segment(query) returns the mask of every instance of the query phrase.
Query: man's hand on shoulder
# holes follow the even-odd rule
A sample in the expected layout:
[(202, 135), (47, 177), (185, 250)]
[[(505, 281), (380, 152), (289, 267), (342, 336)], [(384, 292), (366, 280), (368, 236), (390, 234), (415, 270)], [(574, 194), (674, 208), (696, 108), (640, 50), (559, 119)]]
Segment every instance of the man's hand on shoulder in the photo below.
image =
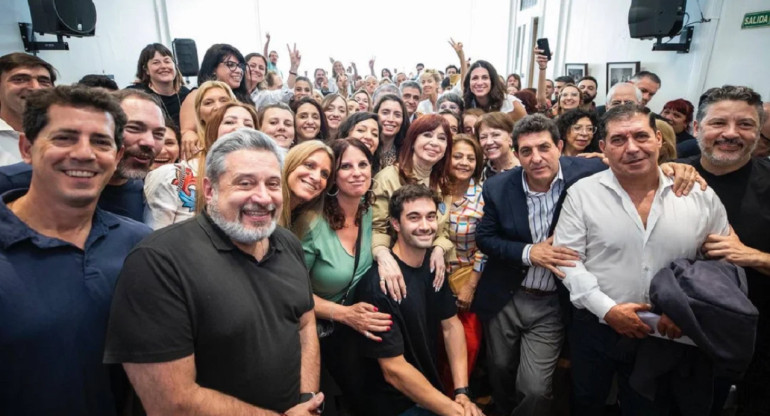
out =
[(674, 180), (673, 190), (677, 196), (686, 196), (696, 184), (699, 184), (702, 191), (706, 190), (708, 185), (693, 166), (680, 163), (668, 162), (660, 165), (662, 172), (668, 177)]
[(558, 269), (557, 266), (568, 267), (576, 267), (574, 262), (580, 259), (578, 253), (571, 249), (564, 247), (553, 247), (554, 236), (550, 236), (547, 240), (533, 245), (529, 253), (529, 259), (531, 264), (548, 269), (561, 279), (565, 278), (565, 273)]
[(640, 311), (649, 311), (651, 308), (649, 304), (629, 303), (622, 303), (614, 306), (605, 314), (604, 319), (617, 333), (630, 338), (644, 338), (651, 333), (651, 328), (642, 321), (636, 313)]

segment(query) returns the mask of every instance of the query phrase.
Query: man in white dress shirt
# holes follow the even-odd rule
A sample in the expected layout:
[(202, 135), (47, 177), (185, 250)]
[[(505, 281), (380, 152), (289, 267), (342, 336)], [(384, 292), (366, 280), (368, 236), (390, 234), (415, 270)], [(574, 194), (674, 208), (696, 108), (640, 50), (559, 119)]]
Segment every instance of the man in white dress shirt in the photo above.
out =
[[(599, 415), (608, 395), (613, 376), (617, 371), (621, 406), (624, 414), (657, 414), (660, 408), (631, 389), (627, 381), (635, 360), (633, 354), (623, 349), (624, 338), (644, 338), (653, 330), (642, 321), (636, 313), (650, 309), (649, 286), (654, 275), (674, 260), (682, 258), (695, 259), (702, 244), (709, 234), (728, 235), (729, 228), (725, 210), (717, 195), (709, 188), (705, 192), (696, 186), (687, 197), (677, 197), (672, 188), (673, 181), (661, 173), (657, 163), (662, 137), (649, 110), (634, 104), (626, 104), (609, 109), (603, 119), (605, 135), (599, 143), (611, 169), (580, 181), (569, 189), (556, 229), (554, 245), (567, 247), (578, 252), (581, 260), (573, 267), (559, 267), (565, 274), (564, 282), (576, 311), (569, 333), (575, 398), (573, 415)], [(682, 331), (663, 314), (657, 327), (660, 333), (676, 339)]]

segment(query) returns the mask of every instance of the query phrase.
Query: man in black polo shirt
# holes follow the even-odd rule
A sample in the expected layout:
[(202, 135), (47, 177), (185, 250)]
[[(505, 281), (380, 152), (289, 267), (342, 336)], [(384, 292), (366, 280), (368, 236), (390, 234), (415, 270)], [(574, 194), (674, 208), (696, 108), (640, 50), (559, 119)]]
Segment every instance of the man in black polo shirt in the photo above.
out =
[(310, 414), (322, 405), (324, 395), (316, 394), (319, 384), (319, 350), (313, 310), (313, 297), (300, 243), (289, 231), (275, 224), (282, 205), (281, 160), (277, 147), (267, 135), (250, 129), (242, 129), (219, 138), (208, 154), (202, 192), (206, 199), (206, 212), (192, 219), (157, 231), (141, 243), (127, 258), (116, 289), (108, 329), (105, 363), (122, 363), (148, 414), (260, 414), (285, 413), (291, 415)]
[[(369, 414), (386, 416), (407, 415), (457, 414), (480, 415), (480, 410), (469, 400), (467, 365), (467, 354), (462, 324), (456, 316), (457, 309), (447, 284), (438, 291), (432, 288), (433, 274), (430, 270), (429, 251), (437, 231), (437, 208), (440, 200), (432, 191), (421, 185), (405, 185), (394, 193), (389, 202), (390, 221), (398, 237), (392, 251), (402, 273), (409, 294), (399, 304), (381, 292), (378, 268), (373, 266), (357, 286), (357, 295), (360, 300), (374, 304), (380, 311), (394, 317), (391, 330), (381, 333), (382, 342), (361, 338), (363, 355), (367, 358), (367, 401), (372, 405)], [(454, 401), (443, 394), (435, 359), (437, 355), (437, 336), (442, 332), (455, 389)]]
[(759, 140), (760, 128), (767, 115), (763, 112), (761, 96), (748, 87), (724, 86), (720, 88), (713, 88), (702, 94), (694, 126), (694, 131), (702, 152), (700, 156), (689, 160), (718, 195), (725, 207), (729, 221), (734, 231), (728, 236), (710, 235), (703, 247), (704, 253), (713, 258), (721, 258), (745, 268), (749, 290), (748, 297), (760, 311), (754, 359), (742, 382), (738, 386), (738, 405), (745, 414), (765, 414), (770, 407), (770, 386), (767, 382), (770, 377), (770, 188), (770, 160), (750, 157)]

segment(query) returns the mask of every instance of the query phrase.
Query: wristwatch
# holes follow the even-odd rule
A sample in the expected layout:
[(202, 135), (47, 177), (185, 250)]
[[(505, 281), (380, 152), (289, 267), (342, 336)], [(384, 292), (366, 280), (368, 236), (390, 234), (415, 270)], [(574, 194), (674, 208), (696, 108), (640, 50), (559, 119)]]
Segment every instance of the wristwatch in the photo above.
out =
[(456, 398), (456, 396), (461, 394), (465, 395), (470, 399), (471, 397), (470, 390), (467, 386), (465, 387), (458, 388), (454, 390), (454, 395)]
[(299, 399), (299, 403), (303, 403), (308, 401), (314, 398), (316, 394), (317, 393), (311, 392), (308, 392), (304, 393), (300, 393)]
[[(299, 403), (304, 403), (312, 399), (316, 396), (317, 393), (313, 392), (307, 392), (305, 393), (300, 393), (299, 399)], [(325, 401), (321, 403), (321, 404), (316, 411), (317, 414), (321, 414), (323, 412), (325, 405)]]

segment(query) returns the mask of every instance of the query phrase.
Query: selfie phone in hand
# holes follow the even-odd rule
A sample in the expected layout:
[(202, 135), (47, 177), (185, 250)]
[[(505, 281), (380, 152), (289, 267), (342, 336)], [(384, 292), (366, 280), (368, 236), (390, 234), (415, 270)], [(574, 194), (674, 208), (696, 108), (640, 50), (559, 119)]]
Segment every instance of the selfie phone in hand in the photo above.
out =
[(548, 39), (546, 38), (540, 38), (536, 40), (537, 48), (541, 50), (543, 55), (547, 57), (549, 61), (551, 60), (552, 56), (549, 45)]

